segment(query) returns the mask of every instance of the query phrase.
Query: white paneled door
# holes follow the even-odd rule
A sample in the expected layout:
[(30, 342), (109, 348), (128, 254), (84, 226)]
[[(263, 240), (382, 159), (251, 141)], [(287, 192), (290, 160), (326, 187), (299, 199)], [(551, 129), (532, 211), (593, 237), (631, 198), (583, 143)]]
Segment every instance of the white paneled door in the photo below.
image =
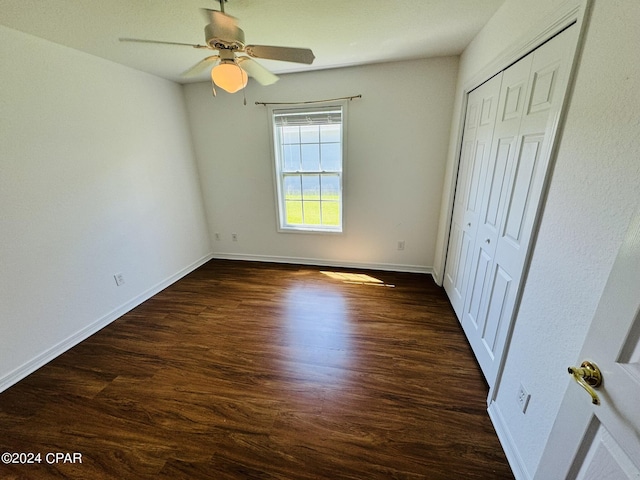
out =
[[(474, 136), (472, 149), (464, 137), (447, 261), (444, 285), (475, 355), (490, 386), (494, 384), (508, 339), (520, 286), (548, 174), (552, 143), (567, 85), (571, 54), (576, 42), (577, 27), (570, 27), (499, 74), (477, 90), (499, 83), (497, 110), (490, 134), (485, 134), (480, 144), (477, 133), (469, 129)], [(469, 96), (467, 117), (474, 119), (473, 109), (485, 101), (474, 91)]]
[(452, 220), (448, 258), (446, 265), (443, 285), (459, 318), (461, 317), (467, 286), (472, 249), (476, 234), (482, 198), (482, 186), (485, 180), (497, 110), (502, 75), (500, 74), (489, 80), (469, 94), (464, 129), (455, 202)]
[[(596, 364), (602, 373), (602, 385), (594, 391), (599, 397), (599, 406), (593, 403), (587, 391), (576, 383), (568, 386), (536, 475), (535, 480), (571, 479), (592, 480), (640, 480), (640, 212), (639, 210), (629, 229), (610, 274), (577, 363), (588, 360)], [(554, 377), (567, 373), (554, 372)]]

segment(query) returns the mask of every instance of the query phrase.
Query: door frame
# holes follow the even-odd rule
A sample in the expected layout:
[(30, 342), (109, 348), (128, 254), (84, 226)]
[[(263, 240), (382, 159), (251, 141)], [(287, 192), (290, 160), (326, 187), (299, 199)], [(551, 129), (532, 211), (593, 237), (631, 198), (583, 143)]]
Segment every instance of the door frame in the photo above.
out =
[(490, 389), (486, 403), (491, 404), (495, 399), (500, 383), (519, 307), (539, 229), (542, 214), (546, 200), (551, 176), (554, 166), (567, 108), (569, 98), (573, 87), (580, 55), (584, 42), (586, 26), (593, 0), (573, 0), (566, 3), (546, 16), (525, 34), (514, 42), (492, 62), (487, 65), (463, 85), (461, 104), (460, 102), (453, 166), (446, 201), (446, 217), (439, 240), (442, 247), (440, 253), (442, 260), (441, 271), (437, 277), (437, 283), (441, 285), (443, 280), (446, 266), (456, 188), (461, 155), (465, 115), (469, 93), (480, 85), (510, 66), (574, 23), (578, 29), (577, 41), (569, 61), (570, 67), (565, 90), (560, 105), (559, 113), (554, 120), (549, 151), (549, 162), (539, 203), (536, 212), (529, 247), (526, 253), (521, 282), (516, 297), (506, 336), (504, 352), (500, 360), (494, 385)]

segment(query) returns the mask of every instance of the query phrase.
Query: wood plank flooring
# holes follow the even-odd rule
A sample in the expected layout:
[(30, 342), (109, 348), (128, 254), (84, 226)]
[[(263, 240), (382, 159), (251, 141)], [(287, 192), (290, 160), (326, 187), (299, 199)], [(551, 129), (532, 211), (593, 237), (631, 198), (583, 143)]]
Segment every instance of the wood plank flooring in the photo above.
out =
[[(33, 452), (42, 454), (41, 464), (0, 465), (0, 478), (135, 479), (139, 478), (198, 479), (509, 479), (513, 478), (486, 411), (487, 387), (443, 291), (426, 275), (214, 260), (203, 266), (0, 395), (0, 452)], [(82, 463), (48, 463), (47, 452), (81, 453)]]

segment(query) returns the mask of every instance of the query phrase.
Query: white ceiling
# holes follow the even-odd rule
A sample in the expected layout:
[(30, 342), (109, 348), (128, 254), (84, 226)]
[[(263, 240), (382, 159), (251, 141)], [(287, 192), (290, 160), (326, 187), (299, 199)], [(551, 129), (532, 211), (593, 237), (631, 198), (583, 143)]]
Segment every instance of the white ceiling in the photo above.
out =
[[(226, 13), (237, 17), (248, 44), (256, 44), (312, 48), (317, 58), (311, 66), (271, 61), (259, 61), (275, 73), (284, 73), (418, 58), (459, 55), (505, 0), (230, 0), (225, 5)], [(199, 8), (220, 9), (219, 2), (211, 0), (0, 0), (0, 23), (8, 27), (181, 83), (205, 80), (207, 75), (186, 80), (180, 74), (210, 53), (190, 47), (119, 42), (119, 36), (198, 44), (203, 44), (205, 20)]]

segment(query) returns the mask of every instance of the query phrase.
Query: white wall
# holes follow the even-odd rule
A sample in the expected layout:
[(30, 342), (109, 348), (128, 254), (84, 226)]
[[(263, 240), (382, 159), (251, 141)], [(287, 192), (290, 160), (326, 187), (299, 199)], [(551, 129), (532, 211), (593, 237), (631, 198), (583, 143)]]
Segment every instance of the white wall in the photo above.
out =
[[(636, 20), (640, 17), (640, 4), (634, 0), (596, 0), (582, 56), (536, 245), (504, 371), (492, 410), (501, 423), (497, 426), (502, 439), (508, 441), (509, 458), (521, 478), (533, 477), (564, 393), (571, 382), (565, 368), (582, 360), (577, 357), (603, 288), (634, 209), (640, 202), (640, 139), (640, 63), (634, 52), (640, 38)], [(539, 0), (508, 0), (462, 56), (460, 70), (464, 75), (457, 84), (462, 85), (513, 41), (513, 34), (536, 24), (545, 14)], [(532, 395), (526, 415), (520, 411), (516, 399), (516, 393), (521, 382)], [(546, 2), (544, 6), (550, 10), (562, 2)]]
[[(285, 75), (274, 86), (258, 87), (251, 80), (247, 89), (247, 106), (242, 105), (242, 94), (230, 95), (221, 91), (214, 100), (208, 83), (192, 84), (184, 87), (211, 235), (219, 232), (221, 240), (212, 242), (215, 255), (223, 257), (281, 261), (285, 260), (421, 271), (430, 271), (433, 260), (457, 69), (457, 57), (435, 59)], [(296, 101), (317, 100), (357, 94), (364, 96), (349, 103), (345, 191), (345, 232), (341, 235), (278, 233), (276, 229), (276, 209), (266, 107), (254, 105), (255, 101)], [(405, 251), (397, 251), (397, 240), (406, 241)], [(238, 242), (231, 242), (231, 233), (238, 233)]]
[[(205, 258), (210, 248), (181, 87), (170, 82), (0, 26), (0, 55), (2, 87), (0, 94), (0, 391), (100, 326), (108, 322)], [(112, 275), (123, 272), (127, 283), (117, 288)]]

